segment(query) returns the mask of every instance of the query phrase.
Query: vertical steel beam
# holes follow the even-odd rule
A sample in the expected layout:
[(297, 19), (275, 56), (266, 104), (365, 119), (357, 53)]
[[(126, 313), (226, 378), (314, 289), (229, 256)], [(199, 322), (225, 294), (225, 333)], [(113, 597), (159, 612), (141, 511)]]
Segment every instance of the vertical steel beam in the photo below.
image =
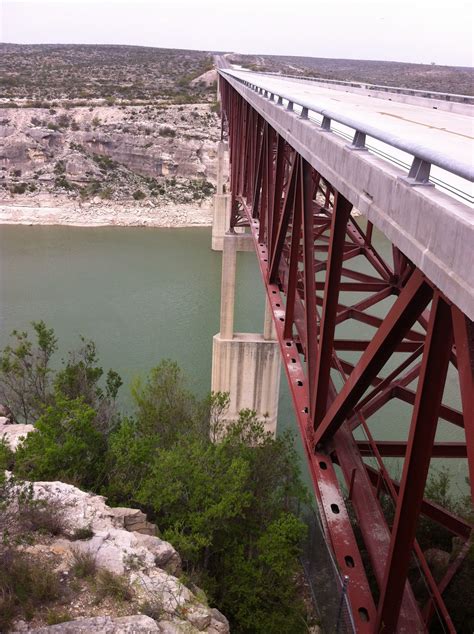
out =
[(462, 404), (467, 451), (470, 482), (471, 484), (471, 498), (474, 504), (474, 324), (457, 308), (453, 306), (452, 310), (454, 337), (455, 342)]
[(331, 221), (330, 239), (326, 273), (323, 305), (319, 338), (316, 384), (311, 399), (312, 405), (311, 409), (314, 429), (321, 422), (327, 409), (329, 383), (335, 331), (339, 294), (339, 289), (344, 251), (343, 249), (347, 224), (352, 206), (341, 194), (335, 193), (335, 198)]
[(400, 494), (398, 500), (389, 553), (385, 568), (385, 574), (378, 609), (378, 631), (382, 630), (388, 634), (396, 631), (397, 624), (414, 541), (417, 521), (420, 512), (434, 441), (452, 345), (452, 324), (450, 308), (437, 292), (433, 301), (414, 410), (411, 423), (406, 457), (404, 463)]
[[(305, 328), (307, 336), (305, 355), (307, 366), (308, 392), (310, 396), (314, 393), (314, 388), (316, 379), (317, 361), (317, 306), (316, 301), (314, 233), (313, 212), (313, 195), (312, 168), (303, 158), (299, 158), (301, 167), (301, 183), (299, 188), (301, 192), (303, 219), (304, 300), (305, 308)], [(314, 403), (310, 401), (310, 415), (313, 414)]]

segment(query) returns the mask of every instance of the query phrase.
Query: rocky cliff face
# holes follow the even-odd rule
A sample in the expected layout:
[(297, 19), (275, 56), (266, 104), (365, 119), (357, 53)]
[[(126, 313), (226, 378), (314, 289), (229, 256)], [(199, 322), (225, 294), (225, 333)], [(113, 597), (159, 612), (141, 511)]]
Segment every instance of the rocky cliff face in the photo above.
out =
[(75, 209), (78, 216), (91, 205), (107, 207), (153, 207), (155, 216), (169, 205), (185, 205), (209, 209), (216, 178), (216, 143), (221, 135), (218, 118), (209, 104), (180, 105), (110, 106), (59, 108), (3, 108), (0, 120), (0, 207), (14, 209), (19, 207), (42, 208), (64, 207)]

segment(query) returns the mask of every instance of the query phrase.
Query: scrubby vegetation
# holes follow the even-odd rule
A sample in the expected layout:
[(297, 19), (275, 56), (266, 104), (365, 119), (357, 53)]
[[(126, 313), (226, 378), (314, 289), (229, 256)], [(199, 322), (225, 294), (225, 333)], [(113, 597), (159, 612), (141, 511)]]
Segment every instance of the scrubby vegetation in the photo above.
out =
[[(298, 557), (306, 528), (298, 516), (298, 506), (307, 496), (300, 480), (289, 436), (273, 439), (251, 411), (246, 411), (224, 432), (222, 420), (228, 403), (227, 395), (217, 394), (199, 400), (187, 388), (183, 375), (175, 363), (165, 360), (144, 379), (135, 381), (132, 390), (134, 410), (131, 416), (120, 415), (115, 404), (121, 380), (115, 372), (105, 375), (98, 362), (94, 344), (83, 339), (78, 351), (72, 352), (60, 368), (53, 371), (52, 358), (57, 346), (54, 332), (42, 322), (33, 323), (34, 342), (27, 333), (14, 332), (11, 345), (2, 353), (0, 371), (0, 397), (20, 421), (36, 421), (36, 431), (28, 435), (14, 455), (1, 444), (0, 459), (19, 478), (34, 480), (57, 479), (105, 495), (116, 505), (140, 506), (157, 525), (163, 538), (170, 541), (182, 554), (187, 583), (203, 588), (211, 602), (227, 615), (235, 632), (249, 633), (306, 632), (308, 619), (296, 581), (300, 569)], [(125, 601), (130, 594), (122, 579), (95, 570), (94, 561), (78, 551), (74, 564), (74, 573), (78, 579), (93, 579), (98, 594)], [(154, 606), (143, 606), (147, 614)]]
[[(59, 100), (74, 100), (74, 105), (83, 105), (95, 99), (102, 99), (112, 107), (119, 100), (147, 101), (161, 99), (182, 103), (200, 101), (207, 90), (206, 86), (191, 81), (213, 67), (212, 55), (207, 52), (134, 46), (84, 45), (34, 45), (0, 44), (3, 72), (0, 82), (2, 96), (12, 99), (26, 99), (31, 107), (43, 107)], [(65, 126), (71, 122), (65, 119)]]

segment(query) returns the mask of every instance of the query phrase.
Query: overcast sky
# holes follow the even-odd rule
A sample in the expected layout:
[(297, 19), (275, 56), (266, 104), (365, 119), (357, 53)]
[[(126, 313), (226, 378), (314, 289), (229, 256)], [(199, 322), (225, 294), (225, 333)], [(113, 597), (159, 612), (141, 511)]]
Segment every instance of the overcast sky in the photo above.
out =
[(0, 40), (4, 42), (25, 43), (61, 43), (128, 44), (162, 47), (343, 58), (388, 60), (470, 66), (474, 65), (473, 42), (473, 1), (457, 0), (246, 0), (146, 0), (65, 0), (45, 1), (0, 0)]

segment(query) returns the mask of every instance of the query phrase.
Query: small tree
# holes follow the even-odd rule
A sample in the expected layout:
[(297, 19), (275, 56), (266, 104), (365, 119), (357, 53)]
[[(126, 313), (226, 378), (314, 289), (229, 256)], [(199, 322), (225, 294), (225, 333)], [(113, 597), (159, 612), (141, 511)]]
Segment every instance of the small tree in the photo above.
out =
[(13, 331), (11, 335), (15, 342), (12, 346), (7, 346), (0, 355), (0, 402), (9, 407), (18, 422), (31, 423), (35, 421), (51, 398), (51, 380), (52, 370), (50, 366), (51, 357), (57, 349), (57, 340), (52, 329), (48, 329), (43, 321), (31, 322), (37, 338), (35, 344), (30, 340), (27, 332)]

